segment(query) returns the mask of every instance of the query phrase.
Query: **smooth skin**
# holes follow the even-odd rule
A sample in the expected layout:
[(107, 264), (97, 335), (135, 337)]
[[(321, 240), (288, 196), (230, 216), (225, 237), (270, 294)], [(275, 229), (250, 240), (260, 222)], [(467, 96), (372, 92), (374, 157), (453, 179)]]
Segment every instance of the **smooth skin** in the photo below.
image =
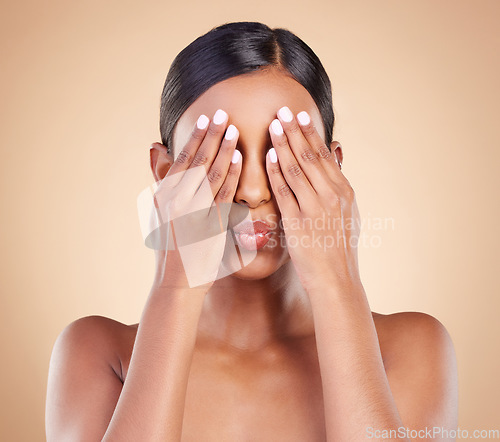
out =
[[(54, 345), (49, 372), (46, 411), (46, 428), (48, 441), (110, 440), (115, 441), (245, 441), (249, 440), (324, 441), (392, 440), (410, 440), (405, 437), (387, 437), (383, 430), (422, 430), (435, 427), (457, 429), (458, 402), (456, 358), (451, 338), (443, 325), (431, 315), (417, 312), (401, 312), (387, 315), (371, 312), (359, 274), (355, 236), (360, 232), (339, 223), (320, 229), (290, 223), (285, 220), (323, 217), (360, 220), (354, 192), (341, 170), (342, 148), (336, 140), (327, 149), (320, 114), (309, 93), (285, 72), (272, 67), (226, 80), (210, 88), (185, 111), (175, 128), (173, 152), (168, 153), (165, 146), (154, 142), (151, 151), (151, 167), (155, 180), (176, 176), (181, 187), (195, 196), (196, 183), (186, 180), (187, 169), (204, 165), (217, 201), (246, 205), (253, 219), (284, 222), (273, 231), (273, 238), (248, 266), (225, 278), (189, 289), (177, 252), (156, 252), (156, 275), (139, 323), (130, 326), (102, 316), (88, 316), (74, 321), (63, 330)], [(332, 247), (304, 246), (289, 240), (293, 237), (309, 239), (330, 234), (342, 239)], [(197, 129), (196, 122), (202, 113), (211, 119), (207, 129)], [(222, 137), (230, 124), (237, 127), (237, 136), (230, 141)], [(228, 113), (222, 124), (215, 124), (212, 117), (219, 108)], [(306, 111), (311, 123), (300, 125), (296, 117)], [(235, 163), (231, 162), (236, 147), (243, 156)], [(291, 120), (279, 111), (285, 106), (291, 111)], [(174, 202), (175, 192), (169, 192), (163, 201)], [(267, 152), (273, 146), (276, 158)]]

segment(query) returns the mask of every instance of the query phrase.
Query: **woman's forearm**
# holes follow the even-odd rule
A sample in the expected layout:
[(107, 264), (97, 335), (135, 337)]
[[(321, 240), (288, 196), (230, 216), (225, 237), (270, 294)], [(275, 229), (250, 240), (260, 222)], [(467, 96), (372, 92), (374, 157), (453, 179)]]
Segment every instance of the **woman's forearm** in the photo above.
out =
[(361, 284), (350, 285), (338, 290), (339, 284), (322, 286), (309, 292), (314, 318), (318, 356), (323, 387), (326, 425), (328, 440), (365, 440), (367, 436), (367, 428), (396, 429), (403, 425), (389, 386), (382, 359), (376, 329), (365, 293)]
[(118, 401), (103, 441), (177, 441), (181, 439), (183, 415), (188, 378), (196, 339), (197, 327), (201, 312), (206, 289), (182, 289), (170, 291), (152, 287), (140, 320), (127, 375)]

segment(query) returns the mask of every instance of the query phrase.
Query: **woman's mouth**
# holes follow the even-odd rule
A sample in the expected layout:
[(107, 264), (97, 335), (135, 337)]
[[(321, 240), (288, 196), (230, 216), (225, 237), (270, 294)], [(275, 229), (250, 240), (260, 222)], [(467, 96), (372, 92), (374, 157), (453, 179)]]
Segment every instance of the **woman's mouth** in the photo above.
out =
[(269, 240), (272, 234), (271, 228), (265, 221), (261, 220), (251, 221), (246, 220), (233, 228), (237, 242), (240, 246), (248, 250), (258, 250), (264, 247)]

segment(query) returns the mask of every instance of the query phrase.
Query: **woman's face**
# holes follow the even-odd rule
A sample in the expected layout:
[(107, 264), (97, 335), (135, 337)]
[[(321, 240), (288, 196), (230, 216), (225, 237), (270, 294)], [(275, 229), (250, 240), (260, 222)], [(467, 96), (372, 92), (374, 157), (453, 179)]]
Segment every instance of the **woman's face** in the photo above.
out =
[(324, 128), (319, 111), (313, 99), (304, 87), (288, 75), (274, 68), (252, 72), (225, 80), (213, 86), (198, 98), (184, 113), (178, 121), (173, 136), (173, 151), (176, 155), (186, 143), (198, 118), (203, 113), (211, 119), (218, 108), (222, 109), (228, 113), (229, 123), (236, 126), (239, 131), (237, 146), (242, 155), (242, 170), (233, 203), (248, 207), (251, 220), (264, 220), (272, 227), (271, 237), (265, 246), (257, 250), (257, 254), (250, 264), (232, 275), (244, 279), (259, 279), (269, 276), (290, 259), (286, 247), (285, 238), (280, 221), (280, 212), (270, 186), (266, 170), (266, 153), (272, 146), (269, 131), (269, 126), (273, 119), (277, 118), (277, 111), (284, 106), (288, 106), (295, 115), (301, 111), (307, 111), (318, 131), (324, 139)]

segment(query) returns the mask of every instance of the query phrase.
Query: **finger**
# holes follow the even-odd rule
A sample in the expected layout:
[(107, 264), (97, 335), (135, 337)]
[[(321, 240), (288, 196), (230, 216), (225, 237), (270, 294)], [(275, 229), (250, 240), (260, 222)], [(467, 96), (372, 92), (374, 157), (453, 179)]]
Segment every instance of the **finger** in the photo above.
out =
[(305, 138), (308, 142), (315, 152), (328, 176), (335, 182), (342, 182), (345, 178), (341, 171), (335, 154), (328, 148), (315, 127), (310, 117), (306, 111), (302, 111), (297, 116), (300, 127)]
[(289, 186), (295, 195), (300, 207), (303, 207), (317, 195), (311, 184), (298, 163), (290, 147), (286, 136), (279, 120), (275, 118), (272, 122), (269, 128), (273, 145), (277, 154), (278, 162), (283, 176)]
[(239, 132), (235, 126), (231, 124), (227, 129), (216, 157), (211, 166), (207, 174), (207, 179), (211, 187), (213, 196), (215, 197), (226, 179), (233, 158), (236, 159), (236, 157), (241, 156), (240, 152), (235, 153)]
[[(189, 198), (193, 200), (193, 206), (199, 208), (206, 208), (214, 205), (215, 202), (232, 202), (236, 188), (234, 188), (234, 193), (232, 193), (232, 187), (227, 185), (228, 183), (236, 184), (239, 177), (239, 172), (235, 183), (234, 182), (234, 175), (241, 167), (241, 152), (235, 148), (238, 136), (238, 132), (235, 126), (231, 125), (228, 129), (226, 136), (225, 136), (218, 154), (209, 171), (205, 176), (202, 182), (192, 195), (187, 192), (183, 193), (183, 198)], [(193, 185), (188, 187), (193, 190)], [(191, 173), (189, 169), (186, 174)], [(197, 169), (203, 169), (201, 166)]]
[[(168, 199), (171, 192), (175, 186), (177, 195), (178, 206), (189, 202), (197, 191), (202, 185), (207, 176), (206, 169), (212, 162), (219, 147), (222, 136), (224, 132), (228, 117), (227, 113), (220, 109), (215, 112), (212, 122), (204, 115), (200, 116), (190, 138), (165, 177), (157, 190), (159, 200), (163, 196)], [(213, 201), (213, 194), (211, 194), (211, 201)], [(202, 187), (206, 191), (206, 185)], [(206, 194), (210, 193), (209, 188), (207, 193)]]
[(172, 185), (176, 185), (181, 180), (183, 173), (190, 165), (205, 136), (210, 120), (206, 115), (203, 114), (199, 116), (196, 124), (194, 126), (191, 135), (186, 144), (177, 156), (174, 162), (165, 176), (169, 178), (168, 182)]
[(222, 138), (224, 134), (228, 120), (228, 114), (220, 108), (215, 113), (212, 120), (209, 125), (206, 134), (189, 167), (192, 168), (199, 166), (204, 166), (207, 173), (220, 147)]
[[(155, 206), (160, 210), (158, 216), (163, 220), (169, 219), (168, 210), (168, 202), (173, 188), (179, 184), (187, 171), (197, 151), (201, 145), (207, 131), (208, 125), (210, 120), (203, 113), (198, 119), (187, 142), (164, 177), (159, 183), (154, 195)], [(191, 181), (194, 178), (190, 177)]]
[(280, 109), (277, 114), (285, 133), (287, 139), (293, 153), (299, 164), (315, 191), (319, 194), (322, 189), (326, 189), (330, 184), (330, 180), (321, 162), (318, 157), (316, 152), (309, 143), (302, 132), (301, 128), (289, 108), (285, 106)]
[(192, 161), (178, 185), (183, 198), (188, 200), (192, 199), (199, 188), (203, 186), (203, 190), (206, 190), (207, 178), (207, 174), (221, 145), (221, 141), (225, 131), (228, 120), (228, 116), (226, 112), (219, 108), (215, 113), (213, 118), (209, 125), (204, 138)]
[(273, 193), (276, 199), (278, 206), (283, 218), (294, 219), (299, 216), (299, 204), (296, 197), (292, 191), (284, 177), (277, 157), (275, 148), (271, 148), (266, 155), (266, 168)]
[(223, 224), (224, 230), (227, 226), (229, 210), (227, 209), (234, 199), (242, 169), (242, 156), (240, 150), (234, 149), (232, 154), (231, 161), (228, 166), (225, 178), (216, 195), (214, 201), (219, 211), (219, 215)]
[[(225, 179), (216, 196), (212, 195), (207, 176), (206, 176), (201, 185), (194, 195), (188, 202), (185, 212), (181, 218), (177, 216), (175, 227), (175, 236), (177, 244), (192, 244), (215, 236), (227, 231), (229, 209), (234, 198), (241, 170), (242, 159), (240, 151), (233, 148), (233, 150), (226, 166)], [(190, 174), (190, 168), (186, 172), (186, 176)], [(225, 207), (218, 207), (224, 202)], [(204, 169), (200, 165), (197, 169)], [(179, 199), (186, 200), (184, 196)]]

